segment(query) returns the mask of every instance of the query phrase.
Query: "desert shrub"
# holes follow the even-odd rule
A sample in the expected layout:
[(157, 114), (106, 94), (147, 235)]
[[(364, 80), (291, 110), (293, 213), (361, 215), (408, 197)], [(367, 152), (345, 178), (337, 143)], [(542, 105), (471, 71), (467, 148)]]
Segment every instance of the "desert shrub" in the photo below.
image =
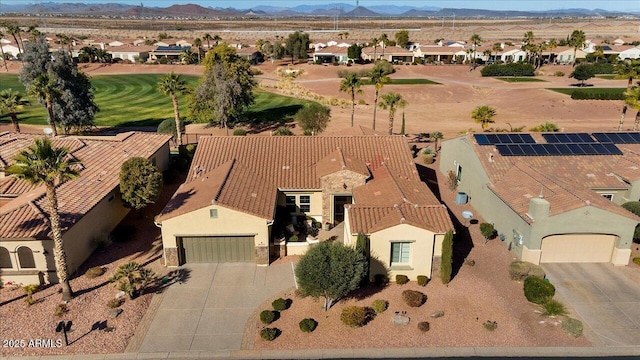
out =
[(260, 319), (263, 324), (268, 325), (272, 323), (276, 319), (276, 315), (275, 311), (267, 310), (265, 310), (260, 313)]
[(399, 285), (403, 285), (408, 283), (409, 282), (409, 278), (405, 275), (396, 275), (396, 283)]
[(312, 136), (313, 134), (313, 132), (311, 130), (307, 129), (303, 131), (303, 135), (306, 136)]
[(493, 224), (484, 222), (486, 223), (480, 223), (480, 231), (483, 236), (484, 236), (485, 240), (485, 241), (493, 236), (495, 232), (495, 229)]
[(378, 286), (385, 286), (387, 283), (388, 285), (389, 280), (388, 276), (384, 274), (378, 274), (374, 275), (374, 283)]
[(246, 130), (242, 128), (238, 128), (233, 131), (233, 135), (236, 136), (246, 136), (247, 132)]
[(366, 323), (369, 318), (369, 311), (366, 307), (352, 306), (344, 308), (341, 314), (341, 321), (346, 325), (352, 327), (360, 327), (366, 324)]
[(491, 76), (535, 76), (533, 65), (529, 64), (513, 63), (508, 64), (493, 64), (485, 66), (481, 71), (481, 75), (484, 77)]
[(565, 73), (561, 71), (556, 71), (553, 75), (557, 77), (564, 77), (565, 75)]
[(402, 297), (406, 304), (411, 307), (418, 307), (420, 306), (426, 301), (427, 297), (424, 293), (418, 291), (412, 290), (406, 290), (402, 292)]
[(278, 298), (272, 302), (272, 305), (275, 311), (282, 311), (287, 309), (288, 307), (288, 305), (287, 300), (286, 300), (282, 298)]
[(107, 306), (110, 308), (117, 308), (121, 306), (123, 302), (124, 301), (120, 298), (112, 298), (114, 299), (110, 299), (107, 303)]
[(580, 337), (583, 333), (583, 325), (581, 321), (576, 319), (571, 318), (567, 318), (562, 321), (562, 329), (566, 332), (577, 338), (578, 337)]
[(308, 333), (314, 331), (318, 324), (314, 319), (310, 318), (305, 318), (299, 322), (299, 326), (301, 331)]
[(419, 322), (417, 326), (420, 331), (423, 332), (427, 332), (430, 330), (430, 326), (429, 322), (423, 321), (424, 322)]
[(107, 234), (103, 234), (103, 235), (95, 237), (91, 239), (91, 244), (95, 251), (104, 251), (111, 244), (111, 240)]
[(64, 304), (58, 304), (56, 308), (54, 314), (57, 316), (61, 316), (68, 312), (69, 311), (66, 305)]
[[(442, 245), (442, 250), (440, 272), (440, 277), (444, 285), (450, 282), (452, 276), (453, 248), (453, 233), (450, 229), (445, 235)], [(455, 181), (455, 173), (454, 176)]]
[(553, 299), (548, 299), (542, 306), (543, 310), (542, 315), (547, 316), (563, 316), (567, 314), (567, 310), (565, 305), (561, 302), (557, 300)]
[(389, 62), (385, 60), (378, 60), (377, 62), (376, 60), (374, 67), (381, 68), (383, 71), (383, 75), (388, 75), (393, 73), (396, 71), (392, 64)]
[(114, 282), (116, 287), (120, 290), (126, 292), (131, 299), (135, 298), (139, 295), (156, 279), (155, 273), (151, 270), (135, 262), (131, 262), (120, 265), (113, 275), (109, 280), (110, 282)]
[(265, 328), (260, 331), (260, 336), (263, 340), (268, 341), (272, 341), (276, 339), (279, 334), (279, 330), (276, 328)]
[(417, 281), (418, 285), (423, 286), (423, 287), (427, 285), (430, 279), (427, 276), (423, 275), (418, 275), (417, 277)]
[(362, 99), (359, 99), (358, 101), (358, 105), (367, 105), (366, 100)]
[(489, 331), (493, 331), (497, 329), (498, 325), (499, 324), (495, 321), (493, 321), (487, 320), (487, 321), (483, 323), (483, 327), (487, 330)]
[(379, 299), (374, 301), (373, 302), (371, 307), (377, 315), (378, 314), (385, 312), (388, 307), (388, 302), (384, 300)]
[(99, 266), (95, 266), (97, 267), (92, 267), (88, 269), (85, 273), (85, 277), (86, 277), (91, 279), (96, 278), (104, 274), (105, 271), (104, 268), (103, 268)]
[(637, 265), (639, 265), (640, 267), (640, 257), (634, 257), (632, 261)]
[(555, 288), (552, 284), (545, 280), (533, 277), (530, 277), (525, 280), (524, 285), (524, 293), (527, 300), (533, 303), (539, 304), (543, 304), (553, 297), (555, 293)]
[(157, 129), (157, 133), (164, 134), (168, 134), (174, 136), (178, 135), (177, 134), (176, 128), (175, 119), (165, 119), (158, 125)]
[(277, 128), (273, 133), (274, 136), (290, 136), (295, 135), (287, 127), (281, 126)]

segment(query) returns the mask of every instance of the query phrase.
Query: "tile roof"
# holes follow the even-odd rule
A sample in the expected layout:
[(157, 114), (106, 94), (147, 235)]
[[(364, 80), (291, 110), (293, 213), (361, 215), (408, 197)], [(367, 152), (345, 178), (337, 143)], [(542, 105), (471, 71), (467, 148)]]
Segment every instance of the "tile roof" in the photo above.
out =
[(349, 170), (369, 177), (370, 173), (366, 163), (343, 152), (341, 148), (337, 148), (337, 149), (316, 163), (316, 175), (320, 177), (342, 170)]
[[(119, 174), (122, 163), (131, 157), (141, 156), (149, 158), (171, 139), (169, 135), (130, 132), (113, 136), (76, 137), (75, 136), (53, 138), (54, 146), (69, 146), (72, 155), (82, 161), (83, 167), (78, 178), (58, 185), (57, 191), (63, 231), (69, 228), (119, 185)], [(44, 193), (41, 186), (17, 197), (0, 208), (0, 238), (40, 238), (48, 236), (48, 227), (44, 222), (44, 218), (32, 209), (46, 209)], [(0, 156), (15, 152), (15, 142), (8, 142), (4, 147), (2, 141), (8, 134), (0, 134)], [(18, 140), (20, 149), (30, 146), (35, 135), (21, 135)]]
[(370, 135), (388, 135), (388, 134), (360, 125), (356, 125), (350, 128), (336, 132), (322, 133), (317, 136), (331, 136), (333, 137), (338, 136), (360, 136), (365, 135), (369, 136)]
[(402, 224), (406, 224), (429, 230), (438, 233), (444, 233), (454, 229), (446, 207), (442, 205), (414, 206), (415, 205), (405, 204), (394, 206), (371, 206), (354, 204), (347, 205), (349, 214), (351, 233), (361, 233), (370, 234), (394, 226)]

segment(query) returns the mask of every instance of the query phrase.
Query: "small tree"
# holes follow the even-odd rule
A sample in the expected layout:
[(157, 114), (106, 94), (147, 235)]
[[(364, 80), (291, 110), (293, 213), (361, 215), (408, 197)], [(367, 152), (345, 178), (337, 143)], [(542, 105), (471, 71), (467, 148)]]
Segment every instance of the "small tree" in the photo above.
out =
[(299, 287), (304, 294), (317, 298), (324, 297), (323, 309), (327, 311), (334, 303), (359, 287), (360, 283), (365, 275), (368, 264), (364, 256), (354, 248), (347, 247), (338, 242), (322, 242), (306, 252), (300, 259), (295, 269), (295, 273)]
[(348, 59), (351, 59), (357, 62), (359, 61), (361, 57), (362, 49), (359, 45), (355, 44), (354, 44), (349, 47), (348, 47), (347, 51)]
[(300, 125), (304, 131), (310, 131), (314, 136), (325, 130), (330, 120), (330, 113), (331, 109), (315, 102), (307, 103), (295, 114), (294, 118)]
[(109, 281), (116, 282), (116, 287), (120, 290), (128, 294), (131, 299), (135, 298), (140, 292), (142, 290), (154, 280), (155, 276), (154, 272), (135, 262), (130, 262), (120, 265), (119, 267)]
[(496, 110), (489, 106), (485, 105), (479, 106), (473, 110), (471, 117), (474, 119), (476, 123), (480, 123), (483, 131), (485, 131), (488, 125), (488, 124), (496, 122), (492, 119), (496, 114)]
[(397, 46), (404, 48), (408, 45), (409, 41), (409, 32), (406, 30), (401, 30), (396, 33), (395, 32), (395, 37)]
[(163, 183), (163, 179), (162, 175), (154, 165), (148, 159), (140, 157), (134, 157), (124, 162), (121, 168), (120, 177), (120, 190), (125, 206), (139, 210), (150, 204), (155, 202), (158, 198), (162, 189)]
[(445, 235), (442, 245), (441, 265), (440, 270), (440, 276), (443, 284), (447, 284), (450, 282), (452, 274), (453, 250), (453, 231), (449, 230)]
[(0, 92), (0, 112), (4, 112), (6, 111), (9, 115), (14, 128), (14, 131), (19, 133), (20, 131), (18, 120), (16, 113), (24, 108), (24, 106), (29, 105), (29, 101), (25, 99), (21, 93), (16, 91), (15, 92), (10, 88), (4, 90)]
[(490, 223), (481, 223), (480, 226), (480, 231), (484, 238), (484, 244), (486, 244), (489, 238), (493, 236), (495, 231), (494, 225)]
[(398, 108), (404, 108), (407, 104), (406, 100), (403, 99), (402, 95), (398, 93), (391, 92), (386, 94), (382, 95), (382, 102), (377, 105), (383, 109), (389, 109), (388, 134), (391, 135), (393, 134), (393, 127), (395, 114)]
[(578, 65), (574, 70), (569, 76), (570, 78), (574, 78), (577, 80), (581, 81), (581, 85), (579, 86), (584, 86), (584, 82), (594, 77), (595, 75), (594, 68), (592, 65), (588, 64), (581, 64), (583, 65)]
[(435, 131), (430, 134), (430, 137), (435, 140), (435, 144), (434, 147), (436, 152), (439, 151), (439, 141), (443, 139), (444, 137), (442, 132), (438, 131)]

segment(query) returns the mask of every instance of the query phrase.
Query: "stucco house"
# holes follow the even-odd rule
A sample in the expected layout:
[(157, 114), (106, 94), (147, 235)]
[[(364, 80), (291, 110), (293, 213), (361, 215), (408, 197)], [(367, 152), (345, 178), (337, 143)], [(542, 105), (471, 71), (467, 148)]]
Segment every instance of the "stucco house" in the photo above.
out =
[(324, 63), (340, 63), (344, 64), (348, 62), (348, 48), (335, 46), (333, 46), (320, 49), (315, 51), (313, 55), (313, 61), (316, 62), (319, 60)]
[(635, 46), (637, 47), (631, 47), (624, 50), (620, 51), (618, 56), (621, 60), (632, 59), (639, 59), (640, 57), (640, 46)]
[(156, 48), (153, 46), (119, 46), (115, 48), (110, 48), (107, 53), (111, 54), (113, 59), (118, 59), (127, 60), (135, 63), (139, 61), (146, 62), (149, 57), (149, 53)]
[[(457, 178), (457, 189), (462, 203), (468, 200), (486, 221), (494, 224), (500, 239), (521, 259), (534, 263), (604, 262), (625, 266), (629, 260), (634, 231), (640, 220), (637, 216), (621, 207), (621, 203), (640, 199), (640, 143), (603, 145), (596, 140), (595, 134), (562, 134), (560, 140), (553, 134), (516, 134), (516, 140), (509, 134), (471, 134), (444, 141), (441, 148), (440, 170)], [(578, 136), (578, 140), (568, 138)]]
[[(286, 209), (288, 218), (302, 216), (321, 222), (344, 226), (344, 243), (353, 244), (359, 231), (369, 236), (371, 253), (379, 260), (379, 264), (390, 269), (392, 274), (403, 273), (414, 279), (418, 275), (431, 276), (432, 258), (440, 256), (441, 243), (446, 231), (454, 229), (447, 210), (420, 180), (409, 147), (403, 137), (383, 135), (355, 135), (351, 136), (269, 137), (207, 137), (201, 138), (185, 183), (178, 190), (155, 221), (162, 230), (165, 261), (169, 267), (192, 262), (255, 262), (259, 265), (268, 265), (274, 252), (274, 225), (277, 209)], [(372, 277), (384, 269), (372, 266)]]
[[(130, 210), (122, 205), (119, 189), (119, 174), (122, 163), (129, 158), (138, 156), (148, 158), (162, 171), (168, 167), (170, 136), (144, 133), (129, 132), (111, 136), (60, 136), (52, 139), (54, 147), (63, 146), (69, 148), (71, 155), (83, 162), (79, 178), (58, 185), (57, 190), (63, 237), (69, 270), (72, 274), (91, 254), (95, 248), (93, 240), (108, 235)], [(46, 207), (44, 186), (35, 187), (24, 181), (0, 172), (0, 277), (3, 282), (12, 281), (25, 284), (57, 283), (57, 278), (53, 255), (53, 242)], [(11, 165), (16, 154), (31, 145), (36, 134), (0, 133), (0, 168)]]

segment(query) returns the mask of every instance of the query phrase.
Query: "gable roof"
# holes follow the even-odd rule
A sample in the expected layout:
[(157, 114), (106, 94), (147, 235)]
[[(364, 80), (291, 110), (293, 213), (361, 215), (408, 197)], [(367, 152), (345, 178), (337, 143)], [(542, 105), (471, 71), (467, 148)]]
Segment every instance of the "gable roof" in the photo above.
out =
[(445, 206), (441, 205), (416, 206), (408, 204), (404, 204), (395, 206), (371, 206), (354, 204), (348, 206), (350, 225), (352, 233), (358, 233), (371, 234), (390, 227), (399, 225), (406, 224), (429, 230), (436, 233), (444, 233), (454, 228)]
[(369, 170), (364, 162), (344, 153), (340, 147), (316, 163), (316, 175), (320, 177), (342, 170), (347, 170), (370, 177)]

